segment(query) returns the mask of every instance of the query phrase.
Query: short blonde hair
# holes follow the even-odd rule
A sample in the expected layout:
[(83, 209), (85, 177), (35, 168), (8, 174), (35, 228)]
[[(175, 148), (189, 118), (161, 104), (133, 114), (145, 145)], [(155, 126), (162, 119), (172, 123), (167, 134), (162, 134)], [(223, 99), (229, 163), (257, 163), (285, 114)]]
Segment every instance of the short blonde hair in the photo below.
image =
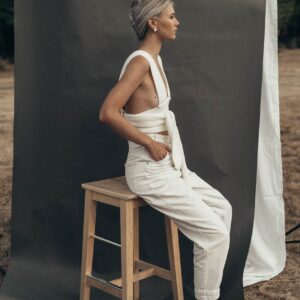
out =
[(132, 0), (131, 5), (129, 16), (130, 21), (131, 25), (137, 36), (139, 40), (143, 40), (148, 30), (147, 22), (149, 17), (159, 17), (162, 11), (171, 3), (175, 5), (172, 0)]

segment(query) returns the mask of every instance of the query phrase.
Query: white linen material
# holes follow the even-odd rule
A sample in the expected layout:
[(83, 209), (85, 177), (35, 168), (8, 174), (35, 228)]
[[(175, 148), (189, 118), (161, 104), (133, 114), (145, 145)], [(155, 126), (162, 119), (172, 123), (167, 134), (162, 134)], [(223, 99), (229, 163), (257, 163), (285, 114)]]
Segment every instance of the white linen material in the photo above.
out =
[[(167, 83), (167, 91), (157, 66), (151, 55), (142, 50), (137, 50), (131, 54), (125, 62), (120, 75), (121, 78), (130, 59), (137, 55), (142, 55), (149, 61), (152, 74), (159, 98), (158, 106), (137, 114), (128, 114), (121, 108), (122, 115), (141, 131), (157, 141), (168, 145), (172, 151), (159, 161), (154, 160), (145, 147), (128, 140), (129, 149), (125, 167), (125, 177), (130, 190), (141, 197), (152, 207), (171, 218), (183, 234), (193, 242), (194, 282), (194, 288), (195, 298), (201, 300), (214, 300), (220, 297), (220, 286), (223, 275), (223, 271), (229, 249), (232, 214), (232, 207), (228, 200), (217, 190), (193, 172), (187, 168), (183, 148), (173, 112), (169, 110), (170, 91)], [(169, 135), (156, 134), (157, 132), (167, 130)], [(157, 57), (163, 73), (164, 73), (160, 56)]]
[[(161, 76), (155, 62), (149, 53), (142, 50), (135, 51), (128, 57), (123, 66), (119, 77), (119, 81), (124, 73), (127, 65), (132, 58), (138, 55), (142, 55), (148, 60), (157, 91), (159, 100), (159, 105), (153, 109), (150, 109), (138, 114), (128, 114), (122, 109), (121, 111), (124, 117), (141, 131), (147, 134), (167, 130), (171, 140), (171, 153), (175, 168), (181, 170), (183, 177), (189, 185), (188, 169), (186, 164), (184, 152), (174, 113), (169, 108), (169, 102), (171, 98), (167, 79), (167, 92), (164, 86)], [(158, 60), (163, 71), (162, 61), (160, 56), (158, 56)]]
[(252, 236), (243, 276), (243, 286), (251, 285), (258, 282), (267, 280), (277, 275), (284, 270), (286, 261), (285, 226), (285, 218), (283, 194), (282, 164), (280, 134), (279, 103), (278, 78), (277, 19), (277, 1), (271, 0), (267, 0), (266, 5), (265, 28), (263, 62), (262, 92), (261, 97), (260, 119), (259, 132), (257, 170), (255, 205), (254, 222)]

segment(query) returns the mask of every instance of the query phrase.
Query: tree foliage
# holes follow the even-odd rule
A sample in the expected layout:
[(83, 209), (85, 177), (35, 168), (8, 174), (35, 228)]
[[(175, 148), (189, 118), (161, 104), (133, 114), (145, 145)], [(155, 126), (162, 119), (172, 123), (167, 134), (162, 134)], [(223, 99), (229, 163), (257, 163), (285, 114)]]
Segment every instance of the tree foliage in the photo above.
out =
[(14, 11), (13, 0), (0, 0), (0, 56), (4, 58), (8, 58), (13, 61), (14, 51)]
[(278, 38), (280, 46), (285, 46), (291, 48), (300, 47), (300, 0), (278, 0)]

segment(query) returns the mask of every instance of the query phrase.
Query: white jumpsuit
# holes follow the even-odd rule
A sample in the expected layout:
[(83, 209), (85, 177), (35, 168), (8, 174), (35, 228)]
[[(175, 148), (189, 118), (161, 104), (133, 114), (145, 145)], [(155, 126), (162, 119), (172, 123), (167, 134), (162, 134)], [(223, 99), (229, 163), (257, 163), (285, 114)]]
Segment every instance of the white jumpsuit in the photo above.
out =
[[(170, 92), (160, 56), (158, 56), (158, 61), (162, 70), (167, 83), (167, 91), (155, 61), (149, 53), (143, 50), (135, 50), (126, 60), (121, 71), (119, 79), (120, 80), (130, 60), (137, 55), (142, 55), (149, 63), (158, 96), (159, 103), (157, 107), (135, 114), (128, 114), (122, 108), (121, 112), (124, 117), (140, 130), (155, 140), (169, 145), (172, 151), (159, 161), (155, 161), (144, 146), (128, 141), (129, 149), (125, 167), (125, 177), (128, 185), (132, 192), (143, 198), (150, 206), (171, 218), (183, 234), (193, 242), (194, 284), (195, 299), (214, 300), (219, 298), (223, 271), (229, 249), (232, 208), (230, 203), (222, 194), (193, 172), (187, 168), (183, 148), (173, 112), (169, 110)], [(157, 132), (167, 130), (169, 135), (155, 134)]]

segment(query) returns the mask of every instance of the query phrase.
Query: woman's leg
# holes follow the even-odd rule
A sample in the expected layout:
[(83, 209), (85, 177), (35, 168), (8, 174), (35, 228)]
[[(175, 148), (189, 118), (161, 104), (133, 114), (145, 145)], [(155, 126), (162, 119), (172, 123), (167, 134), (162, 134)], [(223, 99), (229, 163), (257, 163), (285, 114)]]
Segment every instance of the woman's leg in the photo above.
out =
[[(193, 254), (194, 252), (194, 286), (196, 299), (217, 299), (216, 294), (218, 298), (220, 293), (216, 291), (216, 286), (220, 286), (223, 275), (223, 271), (229, 248), (229, 240), (224, 241), (223, 248), (215, 253), (214, 249), (207, 251), (201, 247), (194, 243)], [(192, 188), (199, 197), (203, 201), (221, 218), (229, 233), (230, 233), (232, 214), (232, 209), (231, 205), (225, 197), (221, 193), (199, 177), (196, 173), (192, 173), (191, 175), (196, 183)], [(208, 267), (213, 265), (214, 264), (219, 266), (216, 273), (203, 271)]]
[(181, 172), (173, 168), (169, 168), (166, 163), (157, 163), (145, 164), (142, 172), (129, 182), (131, 189), (145, 200), (148, 204), (162, 213), (170, 217), (176, 224), (179, 230), (194, 243), (194, 270), (195, 298), (203, 300), (216, 300), (219, 296), (219, 288), (221, 281), (225, 262), (229, 246), (229, 227), (231, 216), (231, 207), (228, 201), (215, 190), (207, 185), (204, 181), (198, 180), (196, 185), (192, 188), (187, 185), (185, 181), (181, 176)]

